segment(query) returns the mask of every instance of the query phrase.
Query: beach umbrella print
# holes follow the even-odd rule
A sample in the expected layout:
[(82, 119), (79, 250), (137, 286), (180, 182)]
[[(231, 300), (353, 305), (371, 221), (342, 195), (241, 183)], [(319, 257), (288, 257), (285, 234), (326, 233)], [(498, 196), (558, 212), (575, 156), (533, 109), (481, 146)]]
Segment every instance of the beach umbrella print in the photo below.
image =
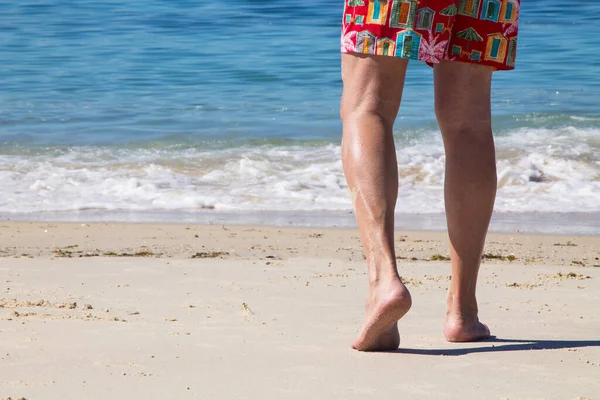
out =
[(474, 28), (470, 27), (466, 29), (457, 33), (456, 37), (466, 40), (467, 42), (465, 53), (470, 56), (469, 46), (469, 42), (473, 41), (478, 42), (483, 42), (484, 40), (476, 31)]
[(457, 15), (458, 11), (458, 9), (455, 4), (451, 4), (451, 5), (447, 7), (440, 11), (440, 14), (445, 16), (449, 16), (449, 17)]
[(448, 23), (447, 25), (449, 28), (450, 24), (451, 17), (456, 16), (458, 12), (458, 9), (455, 4), (451, 4), (451, 5), (447, 7), (440, 11), (440, 15), (447, 16), (448, 18)]
[(469, 41), (483, 42), (483, 38), (478, 34), (474, 28), (470, 27), (466, 29), (457, 33), (456, 37)]

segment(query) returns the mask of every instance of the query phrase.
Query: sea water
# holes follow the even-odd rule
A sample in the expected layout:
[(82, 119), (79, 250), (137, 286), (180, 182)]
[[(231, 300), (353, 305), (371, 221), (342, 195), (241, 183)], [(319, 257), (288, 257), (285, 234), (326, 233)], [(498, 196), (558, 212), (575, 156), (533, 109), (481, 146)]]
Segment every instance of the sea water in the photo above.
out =
[[(70, 220), (189, 221), (344, 226), (352, 223), (352, 205), (341, 166), (339, 106), (341, 87), (339, 43), (343, 1), (240, 0), (216, 1), (119, 0), (77, 1), (26, 0), (0, 3), (0, 216), (4, 219), (65, 219)], [(519, 44), (516, 71), (495, 73), (493, 87), (494, 130), (498, 154), (499, 186), (495, 218), (512, 222), (510, 228), (526, 230), (541, 224), (548, 231), (600, 234), (600, 45), (600, 3), (584, 0), (562, 1), (553, 0), (523, 0), (521, 8)], [(442, 227), (444, 151), (433, 111), (432, 69), (418, 62), (410, 63), (400, 115), (395, 126), (400, 184), (397, 212), (406, 227)]]

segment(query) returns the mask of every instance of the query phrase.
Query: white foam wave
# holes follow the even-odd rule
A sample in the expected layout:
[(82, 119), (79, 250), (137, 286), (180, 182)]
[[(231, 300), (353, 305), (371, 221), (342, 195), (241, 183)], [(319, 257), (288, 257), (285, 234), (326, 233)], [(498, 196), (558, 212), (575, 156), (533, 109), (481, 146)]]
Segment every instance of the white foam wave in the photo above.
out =
[(574, 116), (570, 116), (569, 118), (576, 121), (600, 121), (600, 117), (590, 117)]
[[(346, 211), (352, 208), (340, 160), (340, 147), (336, 145), (321, 146), (283, 146), (241, 147), (216, 150), (198, 148), (181, 150), (176, 148), (145, 149), (72, 148), (67, 151), (54, 150), (38, 154), (16, 154), (0, 156), (0, 177), (4, 189), (0, 195), (0, 213), (19, 213), (96, 209), (105, 210), (177, 210), (210, 209), (225, 211), (270, 210), (274, 211), (331, 210)], [(499, 134), (497, 139), (499, 186), (496, 210), (502, 212), (546, 211), (551, 212), (600, 212), (600, 130), (566, 128), (562, 130), (527, 129)], [(397, 150), (400, 181), (398, 213), (443, 213), (443, 186), (445, 157), (439, 134), (433, 132), (424, 139), (408, 144), (398, 143)]]

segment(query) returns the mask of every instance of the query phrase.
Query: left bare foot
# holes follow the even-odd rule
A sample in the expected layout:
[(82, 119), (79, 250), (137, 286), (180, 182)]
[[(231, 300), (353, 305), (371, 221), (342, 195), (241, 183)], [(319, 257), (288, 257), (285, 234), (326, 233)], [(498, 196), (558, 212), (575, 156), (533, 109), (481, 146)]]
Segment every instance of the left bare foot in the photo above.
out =
[(358, 336), (354, 342), (352, 347), (357, 350), (362, 351), (379, 351), (394, 350), (398, 348), (400, 341), (400, 337), (397, 326), (397, 322), (408, 312), (412, 304), (411, 296), (408, 290), (399, 278), (395, 278), (388, 282), (378, 283), (371, 287), (371, 292), (366, 307), (366, 321)]

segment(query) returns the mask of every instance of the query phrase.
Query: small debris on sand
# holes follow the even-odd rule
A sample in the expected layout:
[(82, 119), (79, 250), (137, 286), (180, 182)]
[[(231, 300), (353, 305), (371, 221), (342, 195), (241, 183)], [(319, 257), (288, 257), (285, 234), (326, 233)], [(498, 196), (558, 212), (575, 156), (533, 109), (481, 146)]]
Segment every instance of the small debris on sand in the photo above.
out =
[(244, 302), (243, 304), (242, 302), (242, 308), (245, 315), (254, 315), (254, 312), (249, 308), (248, 304)]
[(505, 286), (508, 287), (519, 288), (528, 289), (532, 289), (541, 286), (541, 284), (536, 284), (520, 283), (514, 282), (512, 283), (506, 283)]
[(230, 255), (229, 254), (229, 252), (213, 251), (210, 251), (206, 252), (198, 252), (191, 256), (192, 259), (203, 258), (217, 258)]
[(571, 272), (564, 274), (560, 272), (556, 274), (549, 277), (555, 278), (561, 280), (573, 280), (571, 279), (577, 280), (581, 280), (592, 279), (592, 277)]
[(419, 279), (413, 278), (408, 278), (402, 277), (401, 279), (404, 284), (408, 286), (418, 286), (422, 285), (422, 283)]
[(502, 261), (506, 260), (511, 262), (516, 260), (517, 259), (514, 255), (502, 256), (504, 255), (495, 254), (487, 253), (489, 254), (484, 254), (482, 257), (482, 259), (487, 260), (491, 259), (498, 260), (502, 260)]

